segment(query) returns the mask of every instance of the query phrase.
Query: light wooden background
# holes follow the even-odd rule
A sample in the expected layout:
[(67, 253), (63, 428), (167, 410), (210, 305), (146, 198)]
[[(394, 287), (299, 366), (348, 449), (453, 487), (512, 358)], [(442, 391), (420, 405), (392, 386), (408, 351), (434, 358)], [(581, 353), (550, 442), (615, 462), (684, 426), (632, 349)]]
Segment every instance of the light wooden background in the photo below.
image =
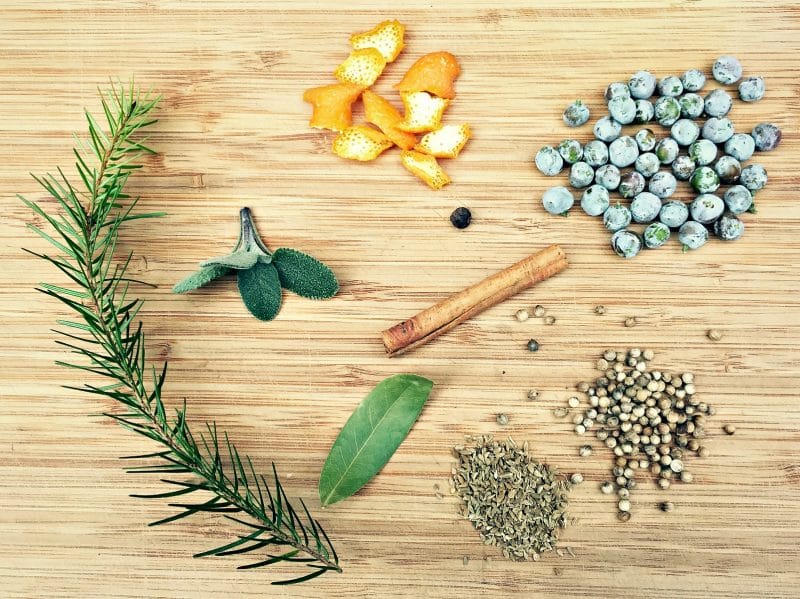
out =
[[(0, 595), (6, 597), (199, 597), (262, 596), (789, 597), (798, 594), (800, 523), (800, 371), (800, 205), (798, 201), (800, 6), (797, 2), (571, 2), (402, 2), (348, 2), (352, 10), (310, 0), (199, 2), (157, 0), (53, 3), (0, 1), (0, 179), (2, 263), (0, 270)], [(128, 498), (128, 493), (160, 489), (155, 478), (125, 475), (118, 457), (152, 448), (98, 415), (107, 404), (59, 387), (83, 381), (52, 363), (61, 356), (50, 331), (63, 309), (32, 289), (38, 282), (60, 280), (46, 265), (19, 250), (45, 247), (23, 228), (30, 215), (13, 194), (43, 197), (27, 174), (71, 165), (71, 131), (84, 131), (81, 108), (99, 110), (95, 90), (112, 75), (158, 89), (165, 99), (150, 143), (160, 152), (130, 183), (144, 210), (167, 210), (167, 218), (128, 227), (122, 248), (136, 250), (135, 272), (159, 287), (140, 291), (147, 300), (144, 316), (154, 359), (170, 359), (167, 401), (176, 405), (186, 397), (194, 423), (214, 419), (265, 470), (274, 459), (291, 492), (318, 508), (316, 481), (327, 451), (350, 412), (376, 382), (406, 370), (432, 378), (437, 385), (417, 424), (383, 473), (354, 498), (317, 513), (340, 550), (344, 572), (287, 591), (266, 584), (287, 569), (236, 572), (236, 558), (193, 560), (190, 554), (218, 543), (228, 531), (218, 520), (202, 518), (152, 529), (145, 524), (170, 512), (164, 504)], [(784, 128), (780, 150), (760, 157), (771, 177), (742, 240), (682, 255), (676, 243), (626, 263), (612, 256), (600, 223), (576, 212), (567, 219), (548, 217), (537, 200), (550, 181), (530, 166), (535, 149), (569, 134), (559, 119), (564, 105), (580, 96), (600, 117), (603, 86), (644, 67), (662, 76), (709, 65), (722, 52), (739, 55), (748, 73), (766, 76), (768, 96), (757, 105), (736, 104), (733, 116), (740, 130), (769, 119)], [(471, 123), (475, 136), (460, 159), (446, 163), (454, 184), (435, 194), (402, 170), (395, 149), (369, 165), (347, 163), (328, 153), (330, 134), (308, 129), (302, 90), (326, 83), (348, 50), (347, 37), (389, 17), (408, 24), (407, 49), (376, 86), (384, 93), (421, 54), (445, 48), (458, 56), (464, 69), (448, 121)], [(719, 408), (709, 426), (711, 458), (688, 462), (697, 482), (660, 493), (647, 481), (634, 493), (632, 522), (618, 524), (613, 503), (596, 489), (609, 467), (605, 449), (583, 462), (576, 457), (580, 439), (552, 415), (605, 347), (652, 347), (660, 368), (693, 370), (703, 399)], [(579, 521), (562, 536), (578, 557), (549, 555), (537, 563), (506, 563), (457, 515), (458, 501), (448, 493), (449, 448), (469, 433), (491, 433), (528, 440), (541, 458), (588, 478), (572, 495), (570, 513)], [(330, 264), (343, 284), (339, 296), (322, 304), (289, 295), (277, 321), (260, 324), (246, 313), (231, 282), (186, 297), (170, 294), (170, 286), (204, 258), (225, 252), (236, 239), (237, 209), (252, 206), (259, 229), (271, 245), (299, 247)], [(384, 357), (378, 331), (552, 242), (562, 243), (572, 263), (567, 272), (469, 322), (434, 343), (398, 360)], [(514, 311), (539, 302), (558, 323), (514, 322)], [(447, 215), (460, 204), (472, 208), (475, 224), (463, 232), (450, 227)], [(663, 498), (677, 504), (668, 516), (654, 507)], [(725, 332), (721, 343), (705, 339), (709, 326)], [(542, 344), (535, 356), (523, 348), (532, 336)], [(531, 386), (543, 393), (537, 404), (524, 400)], [(494, 422), (500, 410), (511, 418), (505, 429)], [(733, 438), (719, 432), (726, 422), (738, 427)], [(624, 329), (623, 320), (635, 314), (642, 324)], [(600, 302), (609, 309), (602, 318), (592, 312)], [(572, 133), (588, 141), (589, 127)]]

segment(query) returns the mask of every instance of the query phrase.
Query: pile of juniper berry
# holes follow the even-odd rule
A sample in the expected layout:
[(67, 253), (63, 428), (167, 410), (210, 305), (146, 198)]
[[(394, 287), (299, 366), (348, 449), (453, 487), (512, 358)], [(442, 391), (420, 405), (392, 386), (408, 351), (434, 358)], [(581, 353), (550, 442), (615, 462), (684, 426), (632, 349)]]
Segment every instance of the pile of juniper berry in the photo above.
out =
[[(638, 71), (626, 83), (610, 83), (605, 93), (609, 114), (596, 121), (593, 130), (595, 139), (582, 146), (576, 139), (564, 139), (558, 147), (544, 146), (536, 153), (535, 164), (544, 175), (555, 176), (561, 172), (565, 164), (570, 165), (569, 184), (582, 192), (580, 206), (589, 216), (602, 216), (605, 227), (612, 233), (611, 245), (618, 256), (633, 258), (643, 247), (658, 248), (666, 243), (674, 230), (684, 249), (696, 249), (705, 244), (711, 231), (722, 241), (736, 240), (745, 232), (740, 214), (755, 211), (754, 197), (767, 183), (767, 171), (757, 162), (742, 166), (756, 152), (769, 151), (777, 147), (781, 139), (781, 130), (772, 123), (760, 123), (749, 133), (736, 133), (734, 123), (727, 117), (734, 99), (724, 88), (714, 89), (700, 96), (707, 79), (700, 70), (690, 69), (680, 77), (668, 76), (658, 81), (649, 71)], [(742, 66), (734, 56), (722, 56), (712, 65), (713, 78), (722, 85), (738, 84), (738, 97), (745, 102), (756, 102), (764, 96), (765, 86), (762, 77), (742, 78)], [(576, 200), (568, 187), (558, 186), (546, 191), (542, 198), (543, 207), (551, 214), (566, 215)], [(563, 121), (571, 127), (581, 126), (589, 120), (589, 108), (579, 100), (564, 110)], [(652, 121), (669, 130), (669, 135), (659, 139), (651, 128), (641, 128), (632, 136), (622, 134), (623, 125), (646, 125)], [(673, 197), (679, 181), (686, 181), (698, 195), (688, 204)], [(631, 203), (612, 202), (611, 195), (614, 191)], [(633, 223), (644, 226), (641, 234), (629, 228)], [(722, 183), (730, 187), (722, 194), (718, 191)]]

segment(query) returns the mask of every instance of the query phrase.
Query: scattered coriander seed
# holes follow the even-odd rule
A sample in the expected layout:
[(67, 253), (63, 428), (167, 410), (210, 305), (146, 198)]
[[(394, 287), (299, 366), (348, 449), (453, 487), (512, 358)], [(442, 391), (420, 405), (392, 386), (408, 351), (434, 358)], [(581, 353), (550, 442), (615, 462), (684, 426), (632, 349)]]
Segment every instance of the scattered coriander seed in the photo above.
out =
[(529, 319), (529, 315), (528, 311), (524, 309), (520, 309), (515, 314), (516, 321), (523, 322)]
[(614, 488), (613, 484), (609, 481), (605, 481), (600, 485), (600, 489), (603, 494), (610, 494), (613, 492)]
[(535, 317), (540, 317), (544, 316), (545, 312), (545, 308), (541, 305), (535, 305), (533, 313)]
[(597, 305), (594, 310), (595, 314), (599, 315), (603, 315), (606, 313), (606, 309), (604, 305)]
[(629, 521), (631, 518), (631, 513), (628, 511), (619, 511), (617, 515), (617, 517), (620, 521), (625, 522)]
[(660, 488), (665, 490), (669, 488), (670, 486), (670, 482), (668, 478), (660, 478), (657, 483)]
[(530, 339), (527, 343), (527, 349), (531, 352), (535, 352), (539, 350), (539, 343), (534, 339)]
[(581, 447), (579, 451), (579, 456), (582, 457), (587, 457), (591, 455), (592, 453), (592, 446), (587, 444), (582, 446)]
[(509, 418), (506, 414), (502, 413), (498, 413), (496, 417), (496, 420), (499, 425), (504, 426), (508, 424), (509, 422)]
[(661, 502), (659, 505), (659, 509), (664, 512), (669, 512), (673, 511), (674, 507), (673, 503), (668, 501), (664, 501), (666, 502)]
[(626, 499), (621, 499), (618, 503), (618, 507), (621, 512), (630, 512), (631, 507), (631, 503), (630, 500)]
[(535, 389), (532, 389), (528, 391), (527, 396), (528, 400), (535, 401), (539, 396), (539, 391)]
[(464, 229), (470, 225), (472, 216), (470, 210), (465, 207), (458, 207), (450, 214), (450, 221), (452, 225), (458, 229)]
[(580, 484), (584, 481), (584, 476), (580, 473), (576, 472), (571, 475), (570, 480), (571, 484), (575, 485)]
[(717, 329), (712, 329), (714, 328), (707, 330), (707, 336), (710, 340), (715, 341), (720, 341), (722, 338), (722, 332)]
[(579, 398), (575, 396), (568, 398), (568, 404), (570, 408), (577, 408), (580, 404)]
[(694, 478), (693, 474), (690, 472), (684, 470), (680, 474), (680, 480), (685, 483), (689, 483), (693, 482)]
[(556, 320), (554, 316), (549, 315), (545, 317), (545, 324), (550, 325), (551, 325), (555, 324)]
[(735, 426), (731, 425), (732, 424), (727, 424), (723, 426), (723, 430), (726, 434), (731, 435), (735, 434), (736, 430)]
[(568, 409), (564, 407), (560, 406), (556, 407), (553, 411), (555, 417), (561, 418), (565, 417), (568, 413)]
[(697, 453), (699, 457), (704, 458), (708, 457), (710, 454), (710, 452), (707, 447), (703, 446), (702, 446), (698, 448)]
[(583, 435), (586, 431), (586, 427), (582, 424), (576, 424), (574, 428), (575, 433), (579, 435)]
[(626, 327), (630, 328), (635, 326), (639, 323), (636, 317), (628, 317), (624, 322), (625, 327)]

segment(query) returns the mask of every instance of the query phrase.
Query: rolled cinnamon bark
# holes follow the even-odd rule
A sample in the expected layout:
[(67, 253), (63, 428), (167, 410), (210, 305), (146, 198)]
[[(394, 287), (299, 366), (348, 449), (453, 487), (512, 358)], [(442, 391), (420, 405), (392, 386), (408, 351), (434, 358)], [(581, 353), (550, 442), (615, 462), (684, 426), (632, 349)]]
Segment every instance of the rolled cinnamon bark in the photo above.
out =
[(396, 356), (422, 345), (486, 309), (562, 271), (567, 265), (567, 259), (559, 245), (552, 245), (547, 248), (520, 261), (510, 267), (479, 282), (422, 311), (415, 316), (382, 332), (383, 343), (389, 356)]

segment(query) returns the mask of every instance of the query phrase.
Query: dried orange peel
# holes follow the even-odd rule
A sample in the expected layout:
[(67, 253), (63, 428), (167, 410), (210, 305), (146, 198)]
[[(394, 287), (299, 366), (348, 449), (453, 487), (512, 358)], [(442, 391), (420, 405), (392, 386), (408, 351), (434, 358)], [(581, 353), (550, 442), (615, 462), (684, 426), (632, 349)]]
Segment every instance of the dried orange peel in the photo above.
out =
[(401, 92), (410, 92), (425, 91), (442, 98), (451, 99), (455, 98), (454, 82), (460, 73), (460, 65), (454, 56), (448, 52), (435, 52), (426, 55), (417, 60), (407, 72), (401, 81), (395, 87)]
[(421, 152), (440, 158), (456, 158), (472, 135), (469, 125), (446, 125), (424, 135), (414, 149)]
[(401, 162), (406, 169), (423, 181), (433, 189), (437, 191), (452, 181), (441, 167), (435, 157), (412, 150), (401, 152)]
[(414, 134), (398, 130), (397, 125), (404, 119), (399, 111), (386, 99), (370, 90), (365, 90), (361, 96), (365, 111), (365, 117), (368, 122), (375, 125), (394, 143), (404, 150), (413, 149), (417, 143), (417, 139)]
[(355, 49), (373, 48), (379, 51), (387, 63), (393, 62), (404, 48), (404, 40), (405, 26), (396, 20), (387, 20), (379, 24), (371, 30), (361, 33), (352, 34), (350, 38), (350, 44)]
[(383, 152), (394, 144), (383, 133), (365, 125), (355, 125), (343, 130), (333, 141), (333, 153), (343, 158), (360, 161), (370, 161), (375, 159)]
[(352, 124), (352, 105), (362, 93), (364, 87), (348, 83), (337, 83), (306, 90), (303, 96), (303, 101), (313, 104), (313, 113), (309, 124), (313, 128), (323, 128), (341, 132)]
[(405, 117), (397, 126), (399, 130), (410, 132), (428, 132), (439, 128), (443, 114), (449, 104), (450, 100), (435, 96), (423, 91), (417, 92), (401, 92), (401, 99), (405, 107)]
[(349, 83), (365, 87), (370, 87), (382, 73), (386, 65), (386, 61), (381, 53), (376, 48), (364, 48), (353, 50), (345, 61), (338, 66), (334, 73), (335, 77), (344, 83)]

